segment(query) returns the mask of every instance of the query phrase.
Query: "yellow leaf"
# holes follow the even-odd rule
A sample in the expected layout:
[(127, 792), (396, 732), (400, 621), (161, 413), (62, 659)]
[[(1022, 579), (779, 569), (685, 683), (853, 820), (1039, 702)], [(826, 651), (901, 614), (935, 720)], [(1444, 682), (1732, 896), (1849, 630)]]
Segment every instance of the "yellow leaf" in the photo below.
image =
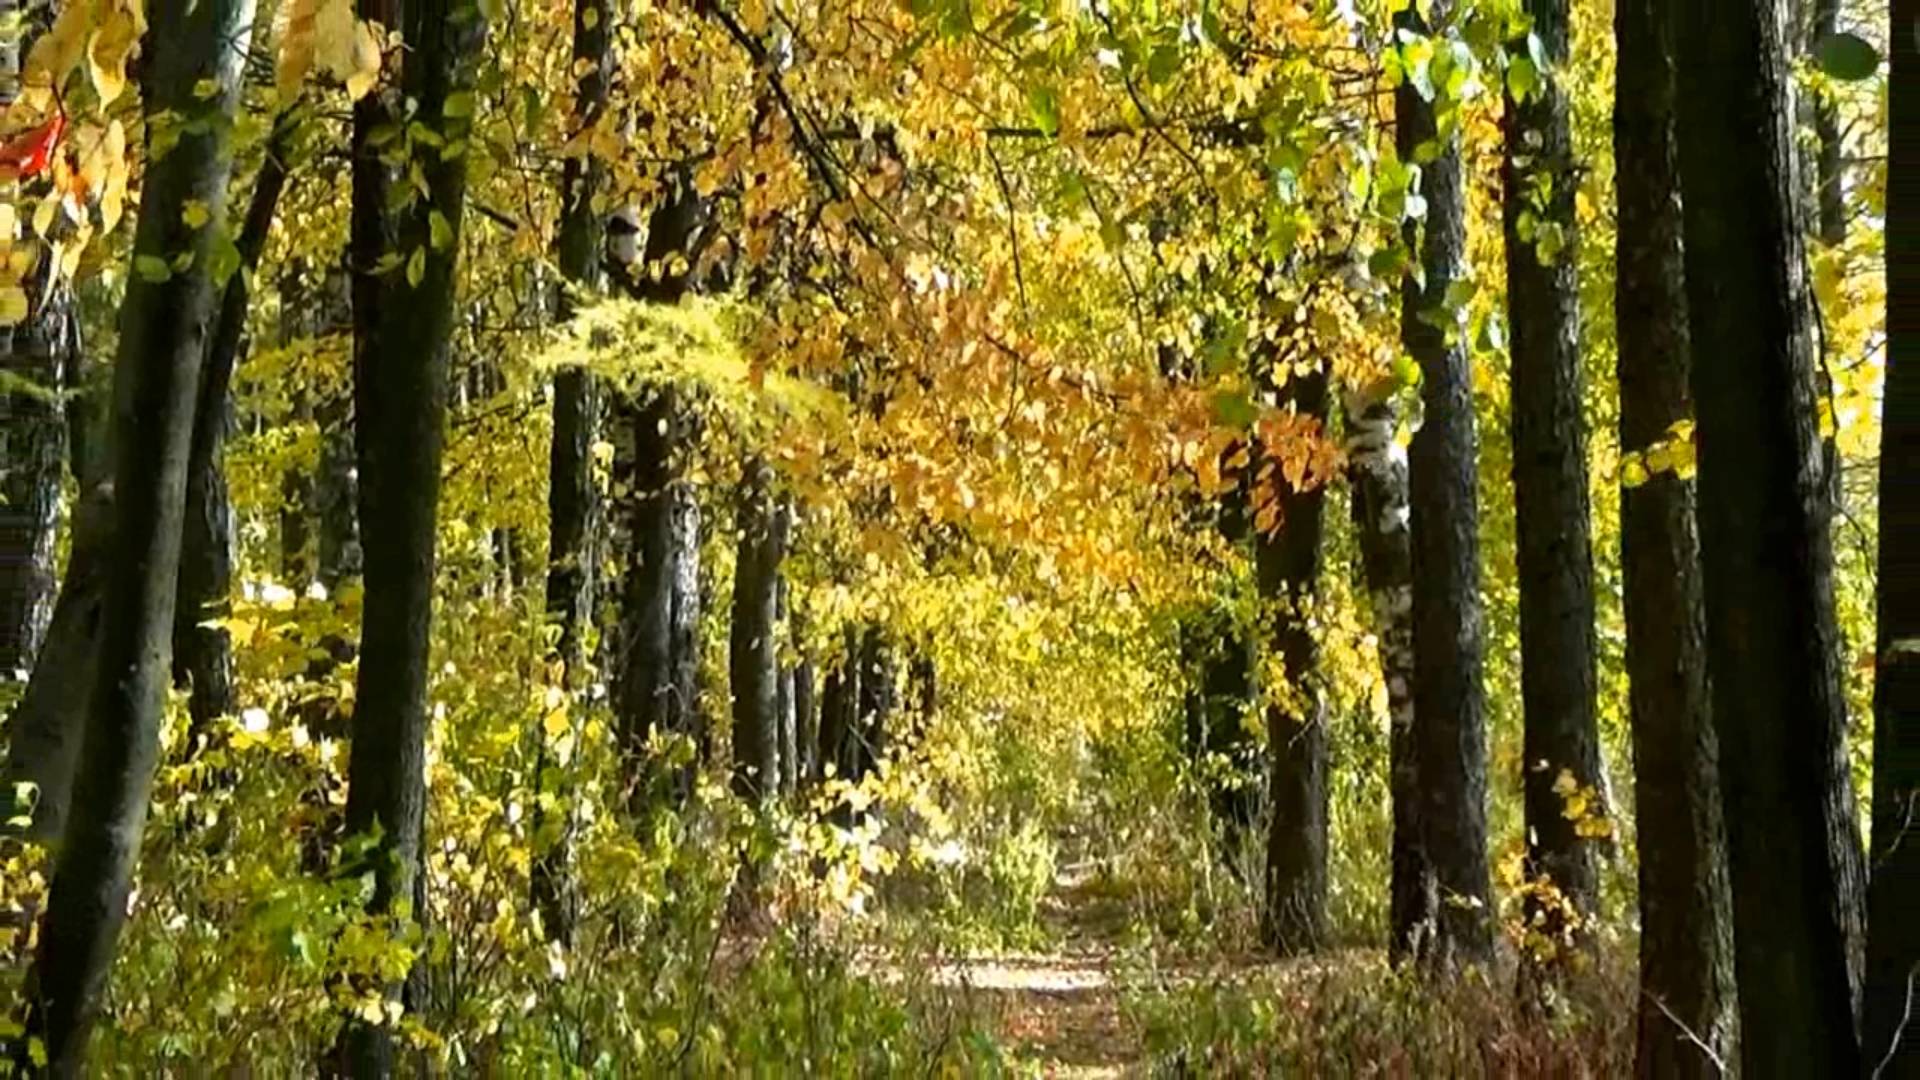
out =
[(351, 70), (345, 73), (344, 80), (350, 99), (357, 101), (377, 85), (382, 66), (381, 27), (377, 22), (362, 20), (356, 23), (351, 62)]
[(126, 72), (127, 61), (137, 39), (132, 16), (124, 11), (110, 14), (88, 41), (87, 56), (89, 74), (103, 106), (110, 104), (124, 92), (127, 79)]
[(24, 321), (29, 313), (29, 303), (25, 292), (18, 284), (0, 287), (0, 326), (14, 326)]
[(319, 6), (315, 13), (314, 46), (315, 63), (325, 72), (344, 80), (355, 69), (355, 52), (357, 32), (352, 0), (317, 0)]
[(196, 199), (190, 199), (185, 202), (181, 214), (181, 220), (190, 229), (196, 230), (205, 226), (210, 219), (210, 211), (204, 201)]
[(85, 51), (95, 9), (91, 4), (71, 3), (63, 5), (53, 27), (36, 39), (24, 68), (24, 82), (46, 86), (58, 85), (80, 62)]
[(282, 103), (291, 101), (312, 67), (315, 59), (315, 0), (291, 0), (281, 11), (280, 51), (276, 67), (276, 86)]

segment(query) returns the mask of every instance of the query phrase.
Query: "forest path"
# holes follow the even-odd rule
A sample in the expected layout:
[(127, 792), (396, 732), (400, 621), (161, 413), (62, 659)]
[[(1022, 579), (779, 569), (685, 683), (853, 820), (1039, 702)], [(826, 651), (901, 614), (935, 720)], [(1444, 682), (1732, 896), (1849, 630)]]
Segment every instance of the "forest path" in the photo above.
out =
[(1119, 935), (1126, 925), (1126, 913), (1111, 896), (1101, 896), (1091, 887), (1096, 870), (1090, 863), (1060, 868), (1052, 892), (1042, 900), (1041, 917), (1054, 948), (1046, 953), (1008, 953), (977, 956), (946, 964), (933, 973), (934, 982), (966, 994), (997, 1018), (999, 1039), (1021, 1065), (1035, 1068), (1048, 1077), (1115, 1077), (1141, 1074), (1144, 1066), (1139, 1036), (1121, 1010), (1122, 979), (1116, 969)]

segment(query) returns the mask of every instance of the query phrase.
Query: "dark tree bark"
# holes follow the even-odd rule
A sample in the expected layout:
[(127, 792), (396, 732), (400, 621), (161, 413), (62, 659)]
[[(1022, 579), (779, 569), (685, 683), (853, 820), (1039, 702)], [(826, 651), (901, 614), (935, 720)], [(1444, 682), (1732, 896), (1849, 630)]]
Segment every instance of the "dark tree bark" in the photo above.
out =
[[(1810, 179), (1814, 182), (1815, 234), (1823, 244), (1834, 245), (1844, 242), (1847, 226), (1843, 172), (1843, 142), (1837, 107), (1831, 99), (1816, 97), (1811, 108), (1815, 139), (1813, 167)], [(1812, 48), (1837, 31), (1840, 0), (1813, 0), (1807, 45)]]
[[(48, 846), (60, 838), (65, 828), (93, 690), (97, 682), (102, 613), (113, 554), (113, 483), (98, 479), (73, 512), (72, 542), (68, 565), (41, 653), (25, 692), (9, 720), (5, 788), (0, 794), (9, 807), (8, 819), (31, 807), (31, 820), (24, 835)], [(32, 784), (33, 794), (23, 803), (16, 803), (21, 784)]]
[[(776, 701), (775, 712), (779, 738), (780, 788), (782, 793), (790, 795), (797, 790), (801, 768), (794, 665), (785, 662), (776, 646)], [(775, 626), (786, 627), (791, 625), (787, 582), (783, 576), (777, 579)], [(778, 513), (791, 525), (791, 513), (783, 506)]]
[(1920, 1075), (1920, 914), (1920, 549), (1913, 538), (1920, 535), (1920, 43), (1911, 32), (1920, 18), (1920, 1), (1894, 0), (1892, 7), (1888, 186), (1886, 241), (1888, 354), (1880, 451), (1879, 565), (1869, 940), (1863, 1029), (1866, 1063), (1890, 1077)]
[(234, 714), (231, 638), (225, 627), (207, 624), (229, 613), (234, 553), (233, 521), (222, 452), (231, 416), (230, 388), (233, 372), (242, 351), (252, 274), (267, 239), (287, 176), (286, 156), (300, 117), (289, 112), (276, 119), (237, 241), (240, 265), (224, 286), (201, 375), (188, 468), (185, 517), (173, 636), (175, 684), (188, 687), (192, 734), (202, 736), (217, 717)]
[[(626, 785), (632, 799), (641, 799), (645, 790), (644, 748), (654, 732), (689, 735), (705, 750), (705, 736), (698, 709), (699, 510), (693, 489), (684, 474), (685, 462), (699, 436), (698, 420), (686, 392), (663, 382), (622, 398), (617, 407), (624, 434), (614, 466), (633, 492), (627, 518), (630, 555), (622, 597), (616, 727), (628, 765)], [(645, 249), (629, 259), (620, 257), (633, 243), (609, 232), (621, 286), (636, 298), (655, 303), (677, 303), (693, 284), (684, 273), (653, 276), (646, 268), (665, 265), (674, 255), (692, 258), (706, 209), (689, 184), (679, 182), (649, 218)], [(691, 791), (693, 767), (676, 777), (676, 791), (682, 796)]]
[(1419, 929), (1435, 917), (1432, 880), (1418, 836), (1419, 807), (1412, 690), (1414, 681), (1411, 562), (1407, 455), (1395, 439), (1399, 418), (1388, 387), (1348, 396), (1345, 412), (1353, 517), (1364, 578), (1369, 595), (1389, 709), (1389, 795), (1391, 804), (1389, 953), (1397, 961), (1412, 952)]
[[(1636, 1070), (1641, 1077), (1714, 1077), (1733, 1046), (1734, 1006), (1732, 928), (1718, 772), (1718, 743), (1710, 712), (1702, 587), (1693, 482), (1668, 470), (1621, 490), (1621, 551), (1637, 813), (1641, 928)], [(1622, 0), (1616, 8), (1617, 80), (1614, 125), (1617, 197), (1616, 314), (1621, 448), (1639, 453), (1671, 436), (1672, 424), (1692, 418), (1682, 225), (1674, 132), (1674, 61), (1667, 9), (1659, 0)]]
[(796, 737), (796, 790), (802, 790), (818, 775), (820, 751), (820, 718), (817, 709), (816, 676), (813, 661), (804, 651), (793, 669), (793, 697)]
[[(404, 142), (380, 148), (374, 133), (397, 122), (403, 102), (415, 104), (414, 121), (428, 125), (449, 142), (467, 138), (472, 108), (449, 108), (449, 103), (472, 93), (474, 70), (487, 33), (484, 16), (470, 0), (361, 0), (360, 16), (402, 28), (407, 44), (398, 84), (379, 87), (355, 106), (353, 141), (354, 397), (360, 521), (375, 524), (363, 537), (365, 598), (350, 761), (346, 832), (378, 837), (368, 857), (376, 882), (369, 910), (387, 914), (417, 896), (423, 843), (429, 654), (452, 304), (465, 190), (466, 155), (445, 156), (423, 147), (409, 163)], [(340, 1065), (355, 1078), (392, 1075), (397, 1055), (393, 1027), (354, 1020), (342, 1035)], [(421, 170), (426, 191), (396, 204), (391, 195), (398, 166)], [(375, 265), (390, 251), (421, 268), (378, 274)]]
[[(545, 590), (546, 613), (559, 630), (552, 657), (561, 665), (561, 685), (570, 695), (582, 688), (586, 638), (595, 611), (595, 529), (600, 502), (593, 477), (592, 448), (599, 435), (599, 392), (596, 380), (584, 368), (569, 368), (555, 375), (549, 469), (549, 559)], [(567, 158), (562, 171), (562, 212), (556, 262), (564, 281), (555, 315), (563, 321), (573, 316), (575, 298), (568, 289), (592, 295), (603, 283), (604, 218), (594, 202), (605, 184), (605, 165), (592, 153)], [(570, 872), (576, 815), (570, 764), (549, 763), (545, 733), (537, 731), (536, 783), (541, 791), (557, 787), (563, 810), (556, 834), (546, 837), (540, 800), (536, 800), (535, 834), (543, 839), (531, 870), (531, 893), (545, 929), (552, 939), (571, 944), (578, 903)], [(572, 57), (577, 74), (571, 124), (581, 130), (599, 123), (605, 112), (611, 73), (611, 16), (602, 0), (578, 0), (574, 14)]]
[(757, 453), (744, 462), (737, 516), (738, 540), (730, 629), (729, 668), (732, 697), (733, 741), (732, 787), (744, 800), (770, 802), (779, 792), (782, 774), (777, 651), (777, 597), (787, 529), (785, 516), (774, 493), (772, 469)]
[[(55, 546), (66, 436), (59, 395), (75, 381), (76, 329), (69, 291), (63, 287), (41, 304), (21, 324), (0, 329), (0, 682), (27, 679), (48, 630), (56, 598)], [(17, 21), (0, 44), (0, 107), (11, 106), (17, 95), (24, 30)], [(42, 297), (50, 260), (43, 258), (19, 285), (31, 303)], [(0, 13), (19, 21), (22, 16), (15, 0), (0, 3)]]
[[(683, 392), (667, 384), (651, 389), (638, 409), (630, 410), (627, 425), (635, 447), (628, 458), (633, 499), (629, 516), (630, 553), (621, 614), (622, 654), (617, 704), (621, 744), (630, 761), (629, 785), (638, 796), (645, 748), (654, 733), (702, 738), (697, 698), (699, 593), (699, 513), (694, 493), (682, 471), (694, 432), (691, 411), (679, 402)], [(691, 768), (678, 779), (681, 792), (690, 791)]]
[[(192, 266), (161, 278), (137, 272), (129, 274), (115, 371), (114, 512), (95, 684), (90, 698), (72, 815), (60, 845), (29, 986), (28, 1034), (43, 1041), (52, 1075), (78, 1077), (113, 960), (147, 814), (167, 678), (195, 398), (217, 297), (206, 270), (216, 225), (192, 230), (180, 217), (189, 199), (205, 204), (215, 224), (223, 218), (231, 155), (227, 140), (254, 15), (250, 0), (206, 0), (194, 6), (160, 6), (150, 13), (146, 109), (206, 117), (210, 122), (184, 133), (169, 153), (149, 161), (133, 247), (136, 261), (192, 253)], [(196, 92), (205, 79), (219, 89), (211, 98)]]
[(312, 486), (318, 528), (315, 533), (315, 579), (331, 594), (362, 576), (365, 555), (359, 527), (362, 506), (356, 469), (358, 457), (355, 400), (345, 393), (335, 393), (321, 401), (315, 412), (321, 440), (319, 465)]
[(1259, 775), (1258, 749), (1250, 737), (1247, 718), (1256, 704), (1257, 688), (1253, 678), (1254, 644), (1251, 633), (1228, 610), (1212, 611), (1196, 643), (1196, 697), (1189, 705), (1189, 751), (1198, 763), (1208, 758), (1205, 778), (1212, 819), (1221, 830), (1230, 866), (1237, 872), (1238, 864), (1233, 858), (1256, 812), (1256, 787), (1250, 780)]
[(1699, 514), (1712, 710), (1718, 735), (1733, 905), (1743, 1071), (1749, 1076), (1854, 1075), (1861, 1065), (1853, 1009), (1862, 922), (1862, 862), (1844, 751), (1845, 712), (1839, 686), (1825, 470), (1816, 418), (1816, 387), (1795, 196), (1786, 30), (1778, 6), (1749, 0), (1688, 0), (1676, 7), (1675, 42), (1686, 42), (1687, 58), (1678, 68), (1676, 141), (1683, 186), (1685, 264), (1699, 442)]
[[(597, 499), (592, 479), (591, 448), (597, 436), (598, 392), (595, 380), (585, 369), (572, 368), (557, 374), (554, 385), (554, 428), (550, 458), (550, 553), (546, 595), (548, 616), (559, 625), (557, 656), (570, 670), (581, 662), (582, 636), (593, 607), (592, 534)], [(563, 169), (563, 207), (558, 256), (559, 268), (565, 280), (557, 315), (563, 320), (571, 317), (575, 305), (568, 288), (590, 294), (602, 284), (603, 217), (593, 204), (605, 183), (605, 165), (591, 154), (568, 158)], [(606, 108), (611, 61), (609, 13), (598, 0), (580, 0), (575, 10), (573, 60), (581, 74), (575, 87), (574, 124), (583, 129), (598, 123)]]
[[(0, 681), (26, 678), (47, 633), (56, 595), (55, 547), (63, 466), (66, 456), (66, 427), (58, 396), (71, 379), (73, 321), (63, 289), (20, 325), (0, 330)], [(37, 270), (21, 287), (35, 300), (42, 293)]]
[(1580, 789), (1599, 790), (1601, 767), (1596, 710), (1595, 625), (1585, 431), (1582, 396), (1574, 202), (1578, 184), (1563, 75), (1569, 56), (1570, 33), (1568, 0), (1526, 0), (1523, 7), (1552, 70), (1543, 73), (1523, 102), (1508, 94), (1504, 114), (1503, 207), (1511, 349), (1512, 468), (1517, 536), (1524, 745), (1523, 781), (1528, 881), (1540, 887), (1528, 894), (1528, 922), (1543, 936), (1522, 952), (1538, 961), (1586, 940), (1579, 921), (1595, 913), (1599, 877), (1594, 848), (1566, 813), (1565, 776)]
[[(1303, 491), (1289, 489), (1282, 494), (1278, 535), (1255, 533), (1255, 557), (1260, 596), (1277, 621), (1269, 647), (1282, 658), (1286, 675), (1285, 700), (1269, 700), (1266, 717), (1269, 745), (1269, 825), (1262, 935), (1267, 945), (1284, 955), (1312, 952), (1325, 943), (1328, 846), (1328, 741), (1318, 668), (1318, 647), (1309, 621), (1319, 576), (1324, 492), (1319, 486)], [(1300, 415), (1326, 422), (1328, 404), (1327, 378), (1323, 369), (1293, 377), (1281, 392)]]
[[(1409, 450), (1414, 681), (1414, 738), (1422, 800), (1419, 836), (1434, 898), (1433, 940), (1416, 948), (1438, 967), (1483, 960), (1491, 955), (1490, 890), (1486, 835), (1486, 761), (1481, 594), (1476, 477), (1478, 445), (1469, 360), (1460, 335), (1446, 301), (1448, 287), (1460, 276), (1465, 253), (1465, 202), (1457, 136), (1450, 133), (1421, 171), (1420, 192), (1426, 203), (1424, 228), (1408, 228), (1409, 247), (1415, 244), (1425, 283), (1410, 274), (1402, 284), (1402, 342), (1421, 370), (1424, 420)], [(1433, 106), (1408, 83), (1395, 91), (1396, 143), (1402, 160), (1413, 161), (1417, 147), (1440, 138)], [(1409, 10), (1396, 17), (1398, 24), (1419, 33), (1426, 29)]]
[(857, 782), (861, 777), (856, 730), (860, 689), (857, 636), (849, 633), (843, 653), (827, 671), (822, 688), (815, 779), (826, 780), (830, 767), (835, 778)]
[(892, 723), (897, 704), (894, 649), (884, 628), (870, 622), (861, 632), (859, 650), (858, 708), (854, 732), (859, 761), (856, 775), (862, 778), (871, 773), (885, 757), (893, 734)]

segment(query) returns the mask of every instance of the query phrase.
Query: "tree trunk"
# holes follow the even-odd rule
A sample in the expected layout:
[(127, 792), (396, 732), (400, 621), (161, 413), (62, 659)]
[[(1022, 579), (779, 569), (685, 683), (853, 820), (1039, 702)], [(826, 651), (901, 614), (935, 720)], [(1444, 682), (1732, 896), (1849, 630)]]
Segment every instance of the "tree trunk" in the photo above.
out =
[[(1816, 97), (1812, 104), (1812, 116), (1815, 135), (1813, 179), (1816, 235), (1823, 244), (1836, 245), (1844, 241), (1847, 227), (1843, 173), (1843, 142), (1836, 105), (1830, 98)], [(1837, 30), (1840, 0), (1814, 0), (1807, 44), (1810, 50)]]
[[(776, 643), (776, 703), (775, 712), (779, 737), (780, 789), (783, 794), (791, 795), (797, 790), (800, 774), (800, 749), (796, 707), (795, 668), (781, 657), (781, 651)], [(780, 627), (790, 627), (789, 588), (783, 575), (776, 578), (776, 601), (775, 624)], [(784, 506), (778, 511), (790, 525), (791, 513)], [(781, 635), (790, 639), (790, 633)]]
[[(402, 28), (407, 45), (398, 86), (380, 86), (355, 106), (353, 139), (354, 397), (360, 521), (379, 524), (363, 537), (365, 597), (350, 760), (346, 832), (378, 838), (366, 860), (376, 878), (370, 911), (417, 919), (413, 904), (423, 848), (429, 650), (453, 292), (465, 191), (466, 155), (446, 156), (423, 149), (414, 161), (398, 163), (424, 175), (425, 192), (396, 204), (390, 194), (399, 174), (375, 142), (379, 128), (397, 123), (403, 101), (415, 106), (415, 122), (431, 125), (448, 143), (466, 138), (472, 109), (448, 107), (472, 92), (473, 72), (487, 32), (483, 14), (467, 0), (362, 0), (360, 16)], [(343, 1033), (341, 1063), (355, 1077), (391, 1076), (397, 1057), (393, 1027), (352, 1020)], [(374, 273), (381, 256), (392, 251), (420, 269)], [(378, 989), (392, 999), (397, 986)]]
[[(1270, 811), (1262, 933), (1266, 944), (1284, 956), (1314, 951), (1325, 942), (1328, 862), (1328, 739), (1318, 671), (1318, 648), (1310, 623), (1319, 574), (1324, 490), (1318, 486), (1306, 491), (1289, 490), (1282, 494), (1278, 535), (1256, 533), (1254, 540), (1258, 583), (1263, 604), (1278, 621), (1270, 648), (1282, 658), (1286, 675), (1283, 701), (1269, 694), (1266, 715), (1270, 764), (1268, 802)], [(1323, 369), (1293, 377), (1281, 391), (1298, 414), (1325, 422), (1327, 414), (1327, 378)]]
[[(195, 397), (217, 294), (205, 270), (224, 209), (231, 159), (228, 137), (254, 14), (250, 0), (204, 0), (196, 6), (160, 6), (150, 13), (146, 108), (208, 115), (211, 123), (183, 135), (170, 152), (148, 163), (134, 243), (135, 263), (192, 253), (191, 267), (160, 279), (135, 271), (128, 278), (115, 371), (115, 510), (100, 629), (97, 675), (90, 699), (72, 815), (59, 848), (38, 949), (29, 978), (28, 1034), (43, 1041), (53, 1076), (78, 1076), (113, 961), (147, 813), (167, 681)], [(189, 199), (206, 206), (213, 222), (193, 230), (181, 218)], [(219, 89), (211, 98), (197, 92), (205, 80)]]
[(1388, 699), (1389, 719), (1389, 790), (1391, 807), (1389, 952), (1396, 961), (1412, 953), (1420, 929), (1435, 917), (1432, 877), (1418, 839), (1419, 803), (1412, 692), (1414, 680), (1407, 455), (1396, 439), (1398, 416), (1389, 388), (1376, 388), (1373, 392), (1349, 395), (1344, 405), (1354, 524)]
[[(1414, 738), (1422, 798), (1418, 836), (1432, 880), (1434, 941), (1420, 949), (1438, 968), (1486, 960), (1491, 954), (1490, 891), (1486, 836), (1486, 766), (1483, 642), (1476, 478), (1477, 438), (1470, 365), (1459, 331), (1446, 332), (1457, 320), (1447, 305), (1447, 289), (1460, 275), (1465, 253), (1465, 203), (1457, 136), (1449, 135), (1421, 170), (1420, 192), (1426, 204), (1424, 229), (1408, 228), (1409, 247), (1417, 241), (1423, 281), (1409, 274), (1402, 287), (1402, 342), (1422, 372), (1424, 420), (1409, 449), (1414, 684)], [(1413, 161), (1417, 148), (1439, 138), (1434, 107), (1409, 83), (1395, 91), (1396, 143), (1402, 161)], [(1426, 30), (1411, 9), (1396, 16), (1399, 25), (1419, 34)]]
[(772, 468), (756, 454), (744, 464), (737, 521), (738, 543), (731, 617), (729, 657), (733, 728), (733, 790), (745, 800), (770, 802), (779, 792), (782, 767), (778, 709), (777, 600), (780, 565), (785, 551), (787, 523), (772, 489)]
[[(56, 597), (55, 545), (67, 435), (59, 397), (74, 381), (76, 327), (69, 291), (62, 287), (19, 325), (0, 329), (0, 681), (26, 680), (47, 633)], [(18, 0), (0, 0), (0, 14), (14, 21), (0, 44), (0, 107), (11, 106), (17, 95), (24, 30)], [(43, 257), (19, 285), (30, 299), (41, 297), (50, 261)]]
[[(631, 553), (622, 600), (617, 727), (628, 762), (627, 789), (634, 800), (645, 791), (643, 749), (654, 732), (692, 736), (704, 757), (706, 740), (698, 709), (699, 513), (693, 490), (683, 473), (687, 457), (699, 436), (698, 422), (682, 390), (663, 382), (624, 398), (618, 406), (626, 433), (616, 458), (616, 473), (625, 476), (633, 493), (628, 528)], [(705, 208), (689, 184), (677, 184), (650, 216), (644, 251), (634, 251), (632, 241), (610, 233), (621, 285), (632, 296), (651, 303), (676, 304), (693, 284), (685, 273), (652, 276), (647, 268), (666, 265), (678, 255), (690, 261)], [(690, 793), (695, 765), (689, 765), (675, 780), (680, 796)]]
[(1745, 0), (1690, 0), (1676, 8), (1675, 41), (1686, 43), (1687, 58), (1678, 65), (1677, 142), (1684, 197), (1684, 245), (1699, 445), (1699, 516), (1712, 710), (1718, 734), (1733, 903), (1743, 1071), (1750, 1077), (1855, 1074), (1860, 1063), (1854, 1018), (1863, 870), (1843, 745), (1845, 718), (1837, 671), (1831, 549), (1800, 236), (1797, 228), (1785, 29), (1778, 6)]
[(827, 672), (822, 686), (815, 779), (826, 780), (830, 768), (834, 777), (855, 782), (862, 778), (856, 744), (859, 687), (857, 635), (848, 633), (843, 654)]
[[(1668, 469), (1621, 491), (1621, 550), (1637, 814), (1641, 927), (1636, 1069), (1641, 1077), (1708, 1077), (1733, 1048), (1732, 931), (1718, 773), (1718, 745), (1709, 706), (1703, 601), (1693, 481)], [(1616, 10), (1617, 78), (1614, 134), (1618, 207), (1616, 289), (1621, 448), (1638, 454), (1671, 437), (1673, 423), (1691, 419), (1682, 225), (1673, 123), (1674, 79), (1671, 27), (1661, 0), (1622, 0)]]
[(877, 624), (869, 623), (860, 635), (857, 711), (854, 734), (859, 761), (856, 773), (862, 778), (871, 773), (885, 757), (888, 748), (896, 700), (894, 651), (885, 630)]
[(1920, 0), (1893, 0), (1889, 100), (1889, 150), (1886, 236), (1888, 356), (1881, 431), (1878, 606), (1870, 918), (1864, 1022), (1866, 1063), (1890, 1077), (1920, 1075), (1920, 885), (1920, 551), (1913, 539), (1920, 534), (1920, 43), (1911, 32), (1920, 18)]
[[(596, 379), (583, 368), (569, 368), (555, 375), (549, 470), (549, 558), (545, 592), (546, 613), (559, 629), (552, 657), (561, 665), (561, 685), (571, 699), (583, 686), (586, 636), (595, 610), (595, 530), (599, 500), (594, 478), (593, 447), (598, 437), (599, 394)], [(541, 823), (543, 800), (536, 800), (535, 834), (544, 840), (531, 869), (531, 895), (551, 939), (570, 944), (578, 908), (571, 869), (576, 814), (572, 760), (548, 765), (549, 743), (543, 731), (537, 731), (536, 786), (541, 793), (556, 787), (562, 811), (558, 831), (548, 839)], [(590, 152), (566, 159), (562, 172), (562, 213), (556, 262), (564, 281), (555, 315), (563, 322), (572, 316), (576, 302), (569, 289), (591, 296), (602, 285), (603, 214), (594, 204), (605, 183), (605, 164)], [(606, 109), (611, 70), (611, 17), (602, 0), (580, 0), (575, 4), (572, 55), (577, 73), (571, 123), (576, 131), (599, 123)], [(580, 701), (570, 711), (573, 754), (578, 755)], [(559, 774), (548, 782), (550, 768)]]
[(796, 736), (796, 791), (804, 789), (819, 773), (820, 741), (820, 717), (816, 708), (817, 700), (814, 664), (810, 656), (803, 653), (793, 669), (793, 696)]
[(184, 530), (173, 636), (175, 684), (188, 687), (192, 734), (202, 737), (216, 718), (234, 713), (231, 636), (223, 626), (207, 625), (229, 614), (234, 556), (233, 520), (223, 459), (223, 446), (231, 414), (230, 385), (241, 352), (250, 295), (250, 279), (271, 228), (287, 175), (285, 157), (300, 120), (288, 112), (276, 120), (237, 241), (240, 265), (225, 284), (201, 376), (188, 469)]
[[(21, 325), (0, 330), (0, 681), (26, 679), (47, 633), (56, 594), (55, 546), (63, 467), (66, 456), (66, 427), (58, 396), (71, 380), (73, 318), (63, 288)], [(40, 296), (39, 268), (22, 285), (31, 298)]]
[[(1568, 0), (1526, 0), (1523, 6), (1550, 67), (1522, 101), (1508, 93), (1504, 114), (1503, 207), (1511, 349), (1512, 472), (1516, 513), (1524, 743), (1522, 776), (1526, 825), (1529, 935), (1522, 958), (1543, 962), (1588, 940), (1581, 923), (1596, 914), (1598, 873), (1593, 845), (1578, 831), (1582, 821), (1567, 814), (1572, 791), (1598, 792), (1601, 770), (1596, 711), (1595, 620), (1581, 371), (1574, 201), (1578, 186), (1565, 87), (1570, 35)], [(1587, 812), (1603, 816), (1603, 805)]]
[[(636, 798), (640, 795), (644, 749), (655, 732), (701, 739), (697, 699), (699, 592), (699, 517), (693, 491), (683, 472), (692, 426), (690, 412), (679, 403), (680, 391), (668, 384), (650, 389), (643, 404), (623, 403), (634, 448), (628, 456), (633, 497), (629, 520), (630, 553), (621, 612), (622, 657), (618, 700), (618, 728), (630, 765), (628, 781)], [(691, 790), (692, 766), (676, 780), (682, 795)]]
[[(113, 559), (113, 483), (98, 479), (72, 514), (72, 541), (67, 568), (42, 650), (26, 689), (9, 720), (5, 788), (0, 794), (9, 807), (8, 820), (31, 807), (31, 820), (24, 835), (49, 847), (64, 834), (89, 708), (97, 678), (103, 605), (107, 594), (107, 570)], [(33, 794), (20, 803), (22, 784), (32, 784)]]

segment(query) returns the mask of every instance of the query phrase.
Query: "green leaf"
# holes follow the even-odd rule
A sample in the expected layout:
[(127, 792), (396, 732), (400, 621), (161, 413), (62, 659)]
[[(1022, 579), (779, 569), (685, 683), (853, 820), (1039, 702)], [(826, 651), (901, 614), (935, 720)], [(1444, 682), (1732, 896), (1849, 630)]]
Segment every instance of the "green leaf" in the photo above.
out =
[(406, 278), (410, 287), (418, 287), (424, 276), (426, 257), (426, 250), (423, 246), (413, 249), (407, 260), (406, 269)]
[(1031, 88), (1028, 93), (1028, 104), (1033, 120), (1043, 133), (1049, 137), (1057, 135), (1060, 123), (1058, 98), (1055, 90), (1051, 86), (1040, 85)]
[(435, 251), (444, 251), (452, 246), (454, 239), (453, 230), (447, 218), (438, 209), (429, 212), (430, 242)]
[(1859, 36), (1849, 33), (1841, 32), (1827, 35), (1815, 44), (1813, 52), (1818, 65), (1823, 72), (1832, 78), (1844, 81), (1860, 81), (1871, 77), (1878, 72), (1881, 58), (1876, 48)]
[(1172, 45), (1162, 44), (1154, 47), (1148, 58), (1147, 67), (1148, 82), (1158, 85), (1169, 81), (1177, 74), (1181, 61), (1179, 51)]
[(151, 283), (161, 283), (170, 279), (172, 271), (165, 260), (155, 255), (136, 255), (134, 262), (134, 273), (144, 281)]
[(211, 237), (206, 268), (209, 277), (216, 288), (224, 288), (231, 277), (241, 266), (241, 255), (228, 230), (220, 227)]
[(1215, 417), (1223, 424), (1237, 428), (1248, 428), (1258, 418), (1259, 410), (1244, 390), (1221, 390), (1213, 395), (1212, 406)]
[(1373, 253), (1368, 259), (1367, 266), (1371, 275), (1379, 279), (1392, 280), (1398, 278), (1404, 270), (1407, 259), (1406, 252), (1401, 247), (1395, 246), (1382, 249)]
[(475, 104), (475, 95), (468, 90), (450, 94), (442, 106), (442, 116), (448, 119), (469, 118), (474, 114)]
[(1528, 57), (1515, 56), (1510, 59), (1506, 75), (1508, 93), (1516, 103), (1525, 103), (1538, 86), (1538, 69)]

